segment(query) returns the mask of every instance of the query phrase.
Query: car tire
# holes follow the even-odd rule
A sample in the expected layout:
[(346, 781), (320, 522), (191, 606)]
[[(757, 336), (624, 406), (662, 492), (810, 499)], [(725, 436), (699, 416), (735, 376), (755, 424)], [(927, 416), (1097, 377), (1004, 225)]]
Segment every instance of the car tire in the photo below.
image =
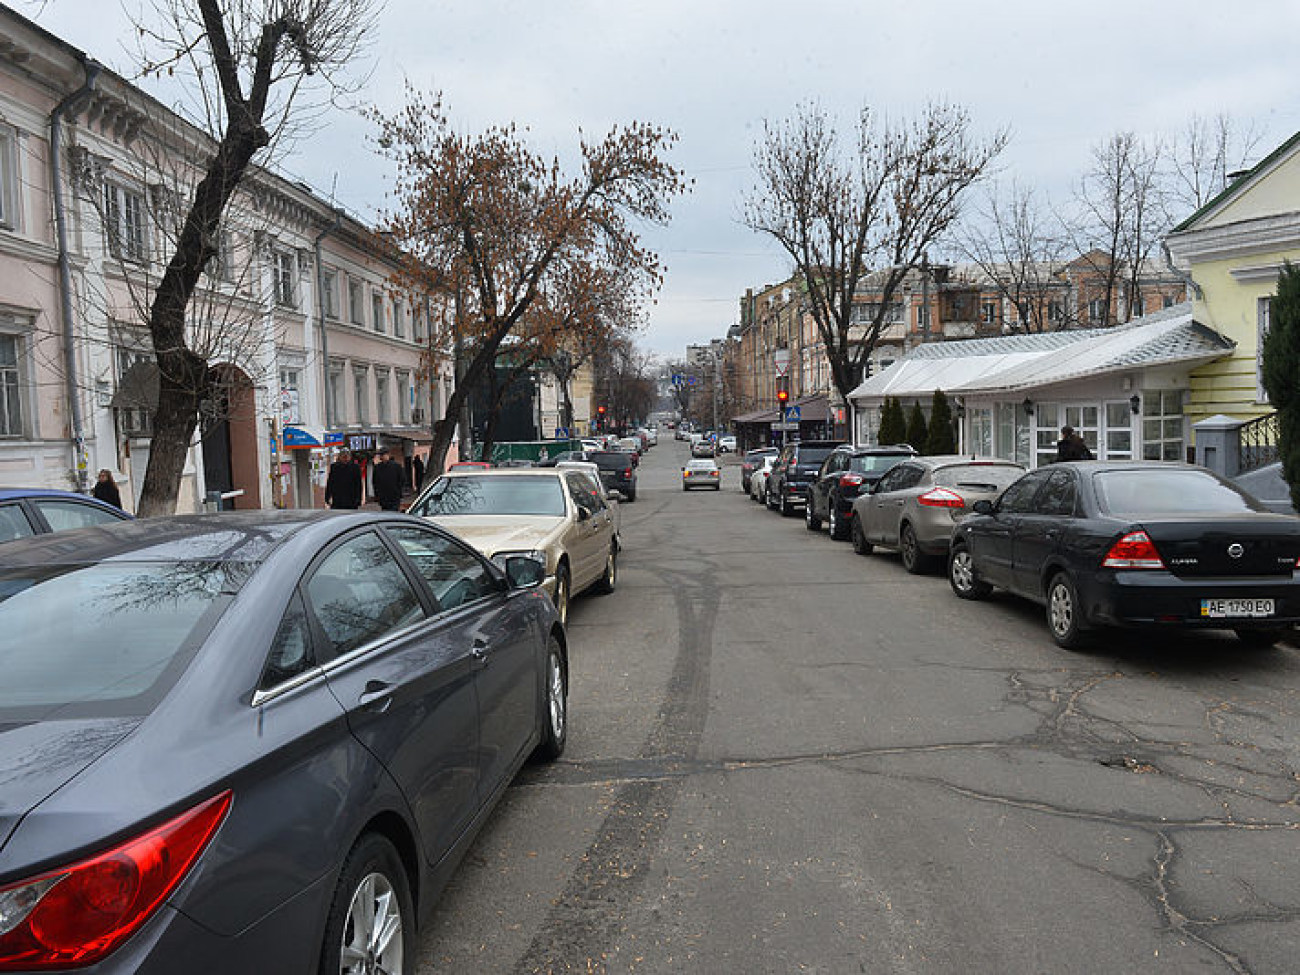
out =
[(632, 488), (625, 496), (626, 500), (630, 503), (635, 502), (636, 498), (636, 490)]
[(770, 511), (775, 511), (776, 507), (770, 486), (764, 488), (764, 506)]
[(415, 962), (415, 916), (408, 877), (397, 850), (387, 838), (376, 833), (366, 833), (359, 839), (345, 859), (327, 917), (319, 970), (322, 975), (337, 975), (341, 972), (355, 970), (356, 958), (376, 958), (385, 972), (411, 972)]
[(1050, 581), (1047, 588), (1046, 615), (1049, 631), (1057, 645), (1066, 649), (1077, 649), (1084, 645), (1086, 639), (1082, 616), (1082, 609), (1075, 585), (1066, 572), (1058, 572)]
[(832, 504), (829, 514), (828, 524), (830, 537), (834, 540), (839, 541), (844, 541), (848, 539), (849, 533), (845, 526), (845, 519), (839, 514), (838, 507)]
[(532, 761), (542, 763), (555, 761), (563, 754), (567, 740), (567, 669), (563, 652), (556, 636), (552, 634), (548, 640), (545, 682), (545, 697), (542, 736), (531, 757)]
[(910, 523), (904, 522), (900, 529), (899, 549), (903, 566), (908, 573), (917, 575), (926, 573), (931, 567), (933, 563), (932, 558), (922, 551), (914, 530)]
[(854, 519), (850, 532), (851, 541), (854, 552), (863, 556), (867, 556), (871, 554), (873, 550), (873, 544), (866, 539), (859, 519)]
[(1254, 649), (1272, 649), (1282, 638), (1285, 631), (1280, 628), (1239, 628), (1234, 630), (1236, 637), (1244, 646)]
[(951, 588), (958, 597), (969, 600), (977, 600), (985, 598), (993, 591), (991, 586), (975, 577), (971, 553), (965, 545), (953, 547), (948, 562), (948, 576)]
[(567, 564), (561, 564), (557, 571), (554, 597), (553, 601), (562, 624), (567, 625), (571, 595), (571, 578)]
[(617, 584), (617, 547), (611, 543), (604, 572), (602, 576), (593, 587), (593, 591), (599, 594), (609, 594), (615, 591)]
[(821, 519), (815, 515), (811, 493), (805, 502), (805, 526), (810, 531), (819, 531), (821, 527)]
[(788, 497), (783, 488), (779, 495), (778, 504), (778, 508), (779, 512), (782, 517), (792, 517), (794, 513), (793, 507), (790, 503)]

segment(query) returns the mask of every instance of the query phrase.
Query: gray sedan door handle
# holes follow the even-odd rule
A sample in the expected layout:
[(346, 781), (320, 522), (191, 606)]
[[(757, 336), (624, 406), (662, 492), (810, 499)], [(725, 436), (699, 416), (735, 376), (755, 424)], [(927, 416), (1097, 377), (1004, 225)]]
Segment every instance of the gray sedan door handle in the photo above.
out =
[(372, 711), (381, 712), (386, 711), (392, 702), (393, 684), (377, 680), (372, 680), (367, 682), (358, 702), (361, 707)]

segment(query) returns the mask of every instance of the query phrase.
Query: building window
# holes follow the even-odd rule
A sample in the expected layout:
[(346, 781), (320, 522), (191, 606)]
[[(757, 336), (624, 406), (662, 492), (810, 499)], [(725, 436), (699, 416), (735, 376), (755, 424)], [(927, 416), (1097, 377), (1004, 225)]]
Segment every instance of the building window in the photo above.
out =
[(20, 336), (8, 334), (0, 334), (0, 437), (18, 437), (23, 435), (23, 415), (20, 376)]
[(0, 125), (0, 226), (9, 229), (18, 229), (18, 206), (19, 192), (17, 138), (15, 130)]
[(997, 312), (997, 302), (987, 301), (981, 303), (981, 320), (986, 324), (992, 324), (996, 322), (998, 317)]
[(385, 331), (385, 307), (382, 294), (377, 291), (372, 294), (372, 321), (373, 331), (381, 333)]
[(209, 260), (205, 268), (206, 273), (214, 280), (229, 284), (234, 282), (234, 254), (232, 237), (228, 230), (222, 228), (218, 230), (215, 242), (215, 252)]
[(331, 363), (328, 378), (328, 388), (327, 392), (329, 408), (329, 415), (326, 421), (331, 424), (341, 424), (345, 415), (344, 392), (344, 366), (340, 363)]
[(1183, 394), (1181, 390), (1162, 390), (1158, 391), (1142, 391), (1142, 403), (1143, 459), (1150, 460), (1179, 461), (1184, 460), (1184, 433)]
[(297, 369), (280, 368), (280, 411), (282, 424), (296, 424), (302, 422), (299, 388), (300, 374)]
[(389, 398), (389, 374), (385, 371), (376, 371), (376, 387), (377, 421), (379, 425), (388, 425), (391, 421)]
[(923, 330), (929, 329), (930, 325), (930, 306), (924, 303), (917, 306), (916, 311), (916, 323), (918, 327)]
[(1262, 373), (1264, 344), (1271, 326), (1271, 311), (1273, 299), (1271, 296), (1258, 299), (1257, 304), (1257, 341), (1255, 371), (1256, 401), (1261, 404), (1269, 403), (1268, 395), (1263, 383)]
[(397, 410), (398, 422), (403, 425), (411, 424), (412, 399), (413, 400), (410, 374), (405, 372), (397, 372), (396, 390), (398, 399)]
[(1162, 299), (1162, 307), (1166, 309), (1173, 307), (1176, 302), (1172, 295), (1164, 295)]
[(348, 288), (349, 316), (351, 323), (360, 326), (364, 326), (364, 289), (361, 281), (349, 277)]
[(353, 366), (354, 395), (356, 407), (356, 422), (364, 426), (368, 423), (368, 394), (367, 371), (365, 367)]
[(1089, 300), (1088, 305), (1088, 317), (1090, 322), (1095, 323), (1100, 323), (1104, 321), (1104, 311), (1105, 303), (1103, 299), (1099, 298), (1094, 298)]
[(1064, 319), (1064, 305), (1059, 299), (1051, 299), (1048, 304), (1048, 321), (1054, 323), (1061, 323)]
[(322, 306), (325, 317), (329, 319), (338, 319), (338, 303), (337, 299), (338, 277), (337, 270), (327, 268), (322, 271), (321, 279), (322, 295)]
[(962, 452), (985, 457), (994, 456), (994, 430), (993, 409), (986, 407), (970, 409), (967, 414), (968, 418), (969, 441), (964, 447)]
[(1106, 426), (1105, 437), (1105, 455), (1100, 459), (1113, 460), (1129, 460), (1133, 457), (1132, 434), (1132, 410), (1128, 400), (1107, 403), (1105, 407)]
[(404, 338), (406, 333), (404, 318), (404, 304), (400, 298), (394, 298), (392, 304), (393, 326), (394, 335), (398, 338)]
[(275, 297), (275, 302), (282, 307), (297, 308), (295, 255), (291, 251), (277, 250), (273, 252), (273, 266)]
[(425, 325), (428, 312), (427, 300), (423, 305), (414, 305), (412, 311), (412, 322), (413, 340), (418, 343), (424, 343), (426, 332)]
[(103, 223), (108, 247), (111, 254), (118, 259), (142, 262), (148, 258), (145, 224), (145, 207), (143, 195), (112, 183), (105, 183)]

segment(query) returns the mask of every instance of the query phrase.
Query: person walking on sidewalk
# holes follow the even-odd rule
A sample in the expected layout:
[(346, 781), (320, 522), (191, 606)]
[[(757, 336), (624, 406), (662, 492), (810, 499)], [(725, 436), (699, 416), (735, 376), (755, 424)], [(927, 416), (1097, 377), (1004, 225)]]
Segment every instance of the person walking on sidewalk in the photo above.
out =
[(382, 509), (388, 511), (399, 511), (405, 473), (402, 465), (392, 458), (387, 448), (381, 448), (379, 452), (379, 462), (374, 468), (372, 476), (373, 492), (376, 500)]
[(1093, 455), (1083, 439), (1071, 426), (1067, 425), (1061, 428), (1062, 437), (1057, 445), (1057, 462), (1088, 460), (1093, 459)]
[(331, 509), (356, 509), (360, 507), (362, 494), (362, 481), (360, 469), (353, 461), (350, 450), (344, 449), (339, 452), (338, 459), (330, 466), (325, 489), (325, 502)]

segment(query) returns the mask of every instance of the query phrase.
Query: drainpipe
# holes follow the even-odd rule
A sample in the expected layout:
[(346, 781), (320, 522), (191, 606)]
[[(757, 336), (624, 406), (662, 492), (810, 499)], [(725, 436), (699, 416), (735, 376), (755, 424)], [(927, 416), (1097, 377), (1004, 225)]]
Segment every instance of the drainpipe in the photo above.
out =
[(1167, 267), (1173, 274), (1182, 280), (1191, 295), (1196, 299), (1203, 299), (1203, 292), (1199, 285), (1195, 282), (1190, 274), (1176, 267), (1167, 243), (1162, 240), (1161, 248)]
[(84, 492), (86, 485), (83, 422), (77, 367), (70, 259), (67, 240), (67, 222), (60, 164), (63, 153), (63, 117), (79, 108), (79, 103), (94, 91), (101, 66), (96, 62), (83, 56), (82, 61), (85, 79), (81, 87), (60, 101), (50, 114), (50, 161), (57, 245), (66, 395), (68, 399), (73, 466), (77, 489)]
[(330, 370), (327, 333), (323, 295), (323, 258), (321, 244), (323, 239), (340, 228), (342, 216), (341, 211), (335, 208), (333, 221), (314, 238), (314, 254), (316, 266), (316, 309), (320, 332), (321, 353), (323, 365), (324, 423), (325, 431), (329, 432), (333, 428), (332, 399), (330, 384)]

